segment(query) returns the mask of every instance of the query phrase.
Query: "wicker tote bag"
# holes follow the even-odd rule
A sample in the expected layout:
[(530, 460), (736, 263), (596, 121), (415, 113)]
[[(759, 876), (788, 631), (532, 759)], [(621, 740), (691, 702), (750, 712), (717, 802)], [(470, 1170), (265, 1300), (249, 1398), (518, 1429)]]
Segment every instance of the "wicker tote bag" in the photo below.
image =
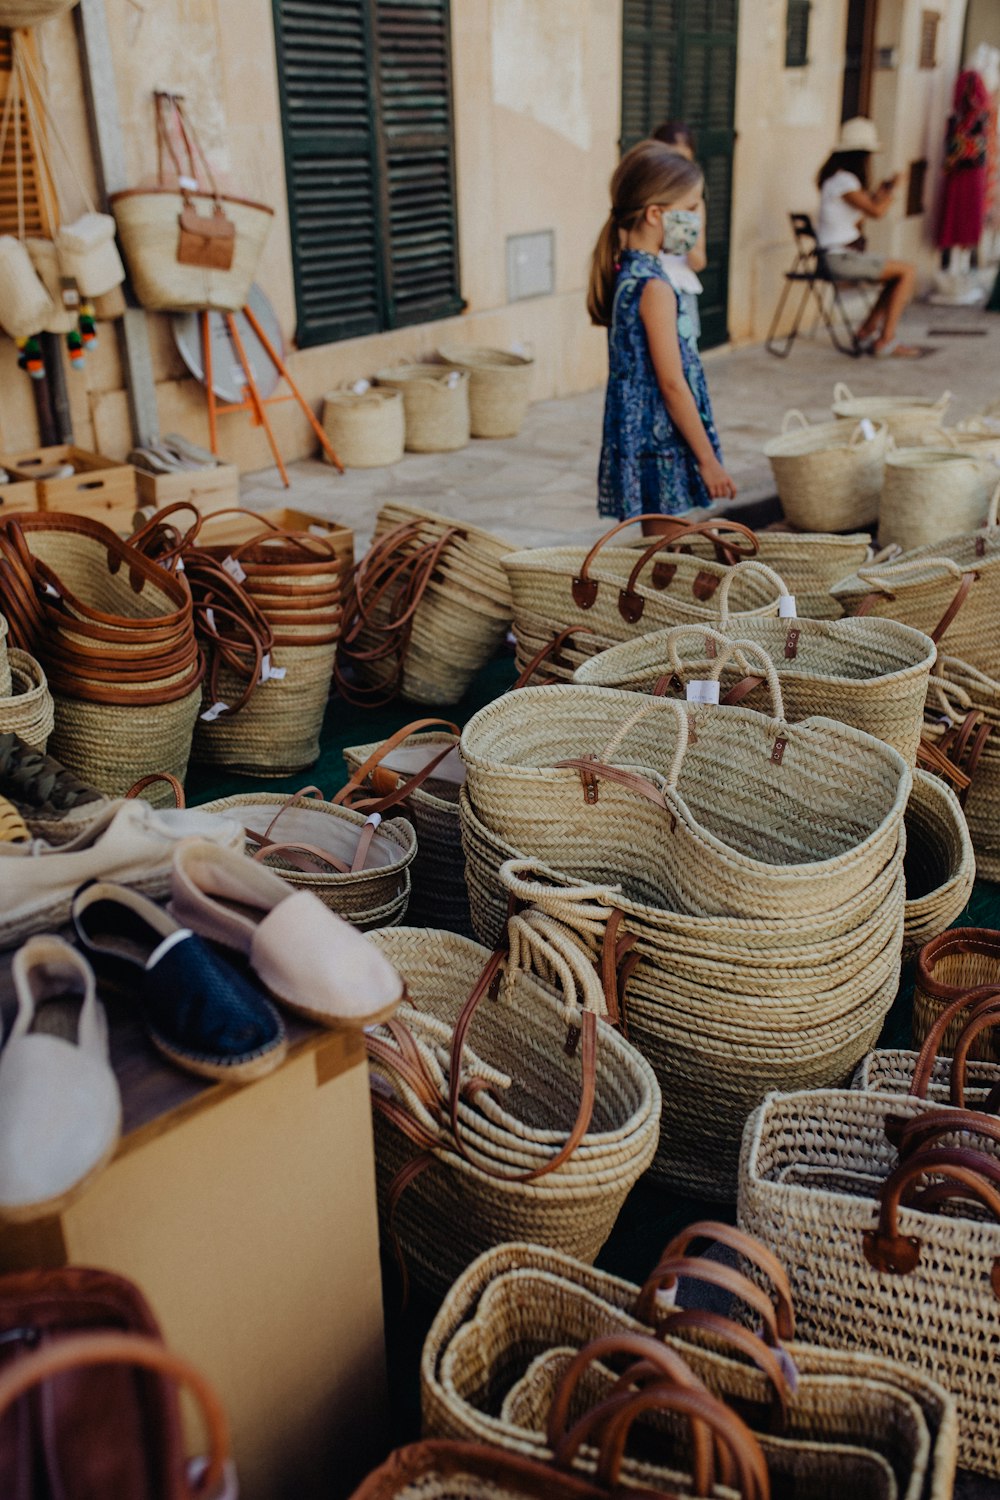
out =
[(986, 519), (991, 495), (997, 486), (997, 468), (989, 454), (926, 446), (897, 449), (888, 453), (879, 512), (878, 542), (883, 547), (894, 543), (906, 551), (953, 536), (977, 530)]
[(653, 633), (619, 645), (584, 661), (574, 674), (574, 682), (677, 696), (690, 678), (720, 680), (721, 701), (766, 710), (768, 705), (767, 679), (731, 654), (720, 669), (727, 644), (740, 638), (765, 651), (777, 670), (786, 713), (791, 722), (819, 713), (865, 731), (897, 748), (912, 766), (916, 761), (930, 671), (936, 659), (936, 648), (929, 638), (909, 627), (882, 620), (751, 619), (729, 624), (727, 577), (720, 589), (720, 618), (718, 630), (688, 626)]
[(781, 435), (768, 443), (763, 450), (770, 463), (786, 521), (807, 532), (849, 531), (871, 525), (877, 517), (889, 433), (884, 424), (856, 424), (852, 429), (836, 421), (810, 425), (800, 411), (793, 409), (785, 414)]
[[(370, 387), (361, 391), (348, 387), (325, 394), (322, 425), (345, 466), (349, 468), (366, 468), (390, 466), (400, 461), (404, 453), (405, 427), (403, 398), (399, 389)], [(323, 454), (328, 463), (330, 455)]]
[[(992, 1374), (1000, 1323), (997, 1262), (1000, 1245), (1000, 1176), (995, 1123), (987, 1116), (947, 1109), (938, 1111), (913, 1098), (843, 1089), (769, 1096), (748, 1123), (741, 1165), (738, 1217), (741, 1228), (787, 1258), (800, 1330), (818, 1343), (873, 1351), (911, 1364), (942, 1381), (957, 1398), (959, 1420), (958, 1460), (963, 1466), (994, 1475), (1000, 1470), (996, 1388)], [(886, 1123), (900, 1120), (900, 1154), (886, 1136)]]
[[(514, 1235), (549, 1243), (592, 1261), (610, 1233), (625, 1196), (654, 1156), (661, 1098), (652, 1070), (629, 1043), (602, 1020), (604, 992), (586, 955), (541, 918), (512, 916), (508, 931), (508, 953), (490, 951), (455, 934), (425, 929), (396, 929), (372, 937), (406, 981), (410, 999), (392, 1022), (368, 1034), (380, 1209), (384, 1232), (396, 1247), (402, 1266), (425, 1286), (442, 1292), (471, 1259), (490, 1245)], [(532, 963), (556, 983), (531, 976)], [(491, 988), (497, 1000), (480, 1003)]]
[(992, 625), (1000, 608), (1000, 527), (997, 523), (1000, 485), (990, 499), (985, 530), (971, 535), (958, 535), (915, 549), (892, 562), (870, 563), (834, 586), (833, 593), (849, 614), (887, 616), (925, 632), (946, 652), (993, 678), (1000, 678), (1000, 649)]
[(431, 719), (410, 722), (384, 742), (345, 748), (344, 755), (350, 779), (333, 800), (336, 805), (347, 805), (370, 816), (398, 808), (410, 818), (416, 831), (418, 848), (412, 872), (413, 891), (409, 907), (412, 925), (434, 925), (472, 937), (458, 798), (466, 773), (458, 749), (460, 729), (446, 720)]
[(903, 955), (905, 960), (914, 957), (928, 941), (946, 931), (966, 908), (976, 877), (976, 863), (971, 836), (957, 795), (942, 779), (916, 768), (905, 816), (906, 842), (904, 865), (906, 884)]
[[(946, 1009), (952, 1017), (940, 1041), (940, 1050), (947, 1054), (952, 1052), (969, 1017), (963, 1008), (953, 1013), (952, 1007), (966, 996), (1000, 984), (1000, 933), (991, 929), (968, 927), (944, 932), (926, 943), (918, 955), (913, 1003), (913, 1040), (919, 1045), (929, 1037)], [(987, 1032), (975, 1044), (971, 1056), (1000, 1062), (1000, 1052)]]
[(875, 423), (884, 424), (896, 444), (902, 446), (922, 442), (927, 431), (940, 426), (952, 398), (951, 393), (946, 391), (937, 399), (913, 396), (854, 396), (846, 384), (838, 381), (834, 387), (832, 411), (834, 416), (844, 422), (854, 424), (865, 418)]
[(1000, 1064), (981, 1060), (973, 1054), (981, 1053), (991, 1031), (1000, 1023), (1000, 987), (985, 985), (966, 992), (941, 1010), (925, 1034), (920, 1050), (877, 1048), (864, 1059), (855, 1076), (854, 1086), (867, 1091), (905, 1094), (938, 1103), (995, 1113), (1000, 1096)]
[[(464, 1272), (444, 1300), (425, 1343), (420, 1370), (425, 1432), (488, 1442), (536, 1456), (552, 1450), (567, 1416), (578, 1418), (605, 1396), (606, 1375), (583, 1351), (601, 1341), (605, 1359), (637, 1358), (637, 1343), (650, 1355), (646, 1372), (632, 1364), (632, 1379), (692, 1378), (738, 1410), (758, 1436), (775, 1478), (787, 1478), (790, 1460), (808, 1487), (801, 1494), (844, 1493), (829, 1482), (850, 1463), (856, 1483), (889, 1470), (895, 1489), (877, 1484), (868, 1492), (949, 1497), (955, 1465), (955, 1402), (934, 1380), (888, 1360), (797, 1342), (787, 1277), (776, 1257), (732, 1227), (703, 1221), (675, 1236), (643, 1288), (538, 1246), (508, 1244), (485, 1253)], [(746, 1307), (761, 1330), (760, 1339), (696, 1304), (721, 1293)], [(727, 1264), (691, 1253), (699, 1240), (723, 1251)], [(733, 1264), (734, 1251), (763, 1283), (750, 1282)], [(661, 1359), (644, 1343), (655, 1332)], [(679, 1281), (684, 1284), (684, 1309), (675, 1306)], [(575, 1356), (577, 1368), (563, 1385)]]

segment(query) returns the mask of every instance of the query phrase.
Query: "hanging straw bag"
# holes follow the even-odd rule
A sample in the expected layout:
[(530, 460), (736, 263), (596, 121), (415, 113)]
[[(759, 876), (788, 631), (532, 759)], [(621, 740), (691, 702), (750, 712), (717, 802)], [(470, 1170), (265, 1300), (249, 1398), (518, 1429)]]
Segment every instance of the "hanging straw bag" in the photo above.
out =
[(907, 552), (942, 539), (977, 530), (985, 522), (991, 496), (997, 485), (997, 467), (989, 456), (947, 448), (925, 446), (901, 449), (887, 453), (884, 484), (880, 506), (878, 539), (880, 546), (896, 544)]
[(429, 365), (401, 365), (377, 372), (375, 379), (378, 385), (396, 390), (402, 394), (405, 411), (405, 446), (408, 451), (428, 453), (454, 451), (467, 445), (470, 438), (469, 375), (467, 370)]
[[(218, 192), (208, 161), (179, 98), (158, 92), (155, 98), (158, 156), (157, 186), (113, 193), (109, 200), (116, 221), (134, 292), (141, 305), (150, 311), (239, 310), (245, 305), (273, 218), (273, 208)], [(176, 123), (187, 155), (186, 172), (170, 133)], [(164, 150), (171, 157), (179, 186), (168, 184), (164, 162)], [(194, 181), (194, 189), (182, 184)]]
[(970, 833), (957, 795), (942, 779), (916, 768), (905, 817), (906, 837), (905, 873), (907, 898), (905, 907), (903, 957), (909, 960), (931, 939), (946, 931), (966, 908), (976, 877), (976, 863)]
[(409, 911), (413, 926), (436, 926), (472, 937), (458, 801), (459, 790), (465, 779), (465, 768), (458, 751), (460, 730), (446, 720), (430, 719), (407, 724), (384, 742), (345, 748), (344, 757), (350, 780), (332, 800), (337, 805), (347, 805), (370, 816), (398, 808), (404, 811), (416, 829), (417, 851), (412, 872), (413, 889)]
[(859, 422), (851, 429), (837, 422), (810, 425), (799, 410), (790, 410), (782, 421), (782, 434), (768, 443), (763, 451), (770, 463), (785, 517), (790, 524), (807, 532), (849, 531), (872, 524), (878, 516), (889, 430), (882, 423), (868, 429)]
[[(591, 1262), (608, 1237), (627, 1193), (653, 1158), (660, 1114), (660, 1093), (651, 1069), (634, 1048), (600, 1019), (605, 1004), (602, 989), (587, 956), (542, 919), (512, 916), (506, 952), (491, 952), (453, 933), (417, 928), (390, 930), (371, 937), (406, 981), (410, 1001), (390, 1023), (368, 1034), (382, 1231), (394, 1241), (403, 1266), (430, 1289), (442, 1293), (471, 1259), (496, 1242), (515, 1236), (554, 1245)], [(532, 960), (553, 982), (552, 988), (528, 971)], [(480, 1004), (488, 990), (498, 998)]]
[(206, 802), (199, 810), (241, 821), (246, 833), (248, 855), (278, 872), (293, 888), (310, 890), (335, 912), (362, 929), (402, 922), (406, 914), (410, 893), (410, 868), (418, 847), (412, 826), (404, 819), (370, 818), (324, 799), (318, 788), (308, 787), (290, 797), (280, 793), (252, 792)]
[(868, 564), (834, 586), (833, 593), (849, 614), (887, 616), (926, 632), (939, 647), (991, 677), (1000, 679), (1000, 648), (994, 626), (1000, 607), (1000, 528), (998, 524), (999, 484), (989, 501), (986, 529), (971, 535), (957, 535), (916, 549), (890, 562)]
[(911, 1097), (844, 1090), (769, 1096), (748, 1123), (740, 1167), (739, 1226), (787, 1259), (800, 1329), (811, 1342), (876, 1352), (909, 1363), (944, 1383), (958, 1399), (960, 1464), (991, 1475), (1000, 1472), (999, 1404), (992, 1375), (1000, 1329), (997, 1260), (1000, 1253), (1000, 1163), (997, 1158), (997, 1124), (987, 1116), (930, 1107)]
[(937, 651), (928, 637), (908, 627), (882, 620), (745, 619), (729, 623), (727, 577), (719, 591), (720, 617), (718, 631), (687, 625), (639, 637), (586, 660), (574, 673), (574, 682), (658, 694), (682, 695), (687, 680), (713, 678), (720, 681), (721, 701), (766, 710), (768, 705), (766, 677), (732, 658), (721, 674), (715, 670), (720, 650), (737, 637), (756, 643), (775, 665), (788, 719), (794, 722), (816, 713), (851, 725), (897, 748), (912, 766), (916, 762), (928, 682)]
[(533, 357), (498, 349), (460, 345), (439, 346), (438, 355), (450, 367), (468, 370), (471, 437), (499, 439), (517, 436), (529, 405), (534, 369)]
[[(403, 396), (399, 389), (371, 387), (359, 391), (349, 387), (327, 393), (324, 398), (323, 427), (344, 465), (349, 468), (370, 468), (393, 465), (403, 458), (405, 443), (405, 422)], [(333, 462), (325, 452), (326, 462)]]
[[(893, 1485), (863, 1492), (948, 1498), (953, 1481), (956, 1441), (954, 1400), (935, 1382), (891, 1361), (794, 1342), (794, 1318), (786, 1273), (775, 1258), (748, 1237), (725, 1225), (704, 1222), (691, 1225), (672, 1240), (643, 1288), (541, 1247), (510, 1243), (485, 1253), (463, 1273), (444, 1300), (425, 1342), (420, 1371), (425, 1432), (495, 1443), (507, 1450), (542, 1456), (557, 1442), (568, 1416), (575, 1419), (604, 1396), (597, 1381), (609, 1378), (591, 1351), (603, 1344), (605, 1360), (649, 1354), (650, 1367), (633, 1366), (630, 1375), (639, 1389), (648, 1378), (696, 1381), (735, 1408), (757, 1433), (775, 1478), (794, 1462), (806, 1494), (844, 1492), (828, 1484), (850, 1464), (854, 1482), (863, 1484), (888, 1466)], [(768, 1348), (724, 1316), (691, 1306), (691, 1281), (725, 1292), (750, 1308)], [(732, 1264), (734, 1250), (766, 1282), (766, 1291), (749, 1281)], [(727, 1256), (725, 1266), (711, 1257), (693, 1258), (690, 1248), (700, 1239)], [(678, 1277), (685, 1278), (685, 1309), (676, 1307)], [(655, 1351), (645, 1340), (656, 1334)]]
[(895, 443), (900, 447), (922, 443), (926, 431), (940, 426), (952, 397), (950, 392), (945, 392), (937, 399), (909, 396), (894, 397), (878, 396), (854, 396), (844, 382), (837, 382), (834, 388), (832, 411), (835, 417), (845, 422), (855, 423), (866, 418), (877, 424), (884, 425)]

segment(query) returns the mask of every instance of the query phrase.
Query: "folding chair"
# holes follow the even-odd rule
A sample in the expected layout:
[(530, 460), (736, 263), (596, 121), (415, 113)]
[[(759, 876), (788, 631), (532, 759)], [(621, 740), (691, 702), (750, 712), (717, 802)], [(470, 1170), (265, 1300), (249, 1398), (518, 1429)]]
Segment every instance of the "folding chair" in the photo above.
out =
[[(856, 358), (864, 352), (842, 294), (843, 286), (881, 285), (873, 279), (839, 284), (831, 275), (824, 250), (820, 247), (811, 217), (803, 213), (791, 213), (790, 217), (796, 248), (796, 257), (791, 269), (785, 273), (785, 281), (765, 343), (765, 349), (779, 358), (787, 357), (798, 334), (810, 299), (814, 300), (821, 320), (837, 350)], [(796, 284), (801, 285), (803, 289), (791, 330), (779, 339), (777, 333), (786, 304)]]

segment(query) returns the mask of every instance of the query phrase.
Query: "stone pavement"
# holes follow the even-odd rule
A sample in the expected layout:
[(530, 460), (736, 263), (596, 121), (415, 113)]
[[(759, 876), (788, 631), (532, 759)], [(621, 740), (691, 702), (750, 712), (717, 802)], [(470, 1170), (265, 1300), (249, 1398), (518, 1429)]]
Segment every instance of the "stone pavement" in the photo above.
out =
[[(244, 477), (243, 502), (257, 509), (289, 504), (341, 521), (355, 529), (359, 550), (367, 541), (379, 504), (391, 497), (464, 519), (529, 547), (595, 539), (607, 526), (596, 515), (596, 471), (600, 448), (603, 390), (532, 405), (518, 438), (500, 441), (476, 440), (455, 454), (407, 455), (396, 467), (349, 471), (342, 477), (323, 462), (308, 460), (290, 466), (292, 489), (285, 491), (275, 469)], [(908, 312), (901, 332), (906, 339), (934, 348), (934, 353), (921, 360), (854, 360), (832, 349), (826, 336), (800, 337), (787, 360), (778, 360), (759, 346), (710, 351), (704, 359), (728, 466), (739, 486), (739, 503), (773, 495), (774, 489), (762, 446), (778, 432), (785, 409), (798, 406), (812, 420), (829, 420), (833, 385), (844, 380), (855, 394), (937, 395), (949, 388), (955, 397), (948, 420), (957, 421), (1000, 399), (1000, 317), (967, 308), (935, 308), (919, 304)], [(985, 329), (982, 336), (961, 336), (955, 329)], [(929, 329), (951, 329), (949, 337), (928, 337)]]

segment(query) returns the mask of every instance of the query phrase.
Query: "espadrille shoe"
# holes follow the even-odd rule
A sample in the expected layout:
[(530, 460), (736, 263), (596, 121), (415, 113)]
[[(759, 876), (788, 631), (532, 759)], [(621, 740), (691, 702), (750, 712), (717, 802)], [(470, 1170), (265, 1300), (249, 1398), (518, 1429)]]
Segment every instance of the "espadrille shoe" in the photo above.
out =
[(14, 733), (0, 734), (0, 794), (18, 806), (23, 813), (37, 819), (62, 819), (72, 815), (80, 808), (109, 801), (100, 791), (81, 780), (54, 758), (34, 748)]
[(178, 920), (210, 939), (246, 955), (260, 979), (277, 1001), (323, 1026), (358, 1029), (388, 1020), (406, 994), (404, 982), (390, 962), (366, 937), (324, 905), (311, 891), (293, 890), (278, 875), (244, 856), (205, 842), (191, 840), (179, 844), (174, 855), (170, 909)]
[(23, 842), (30, 839), (30, 833), (24, 820), (17, 808), (4, 797), (0, 796), (0, 842)]
[[(32, 938), (14, 957), (12, 974), (18, 1005), (16, 1020), (0, 1059), (0, 1221), (20, 1222), (60, 1212), (112, 1158), (120, 1138), (121, 1108), (119, 1089), (109, 1062), (106, 1015), (96, 996), (94, 974), (85, 958), (60, 938), (48, 935)], [(66, 1014), (69, 999), (77, 1013)]]
[(91, 955), (102, 976), (131, 999), (141, 1015), (151, 1041), (163, 1055), (182, 1068), (197, 1075), (233, 1083), (249, 1083), (274, 1071), (286, 1057), (287, 1044), (283, 1022), (265, 995), (217, 956), (199, 937), (173, 919), (164, 909), (127, 887), (96, 880), (82, 887), (72, 902), (72, 921), (80, 944)]

